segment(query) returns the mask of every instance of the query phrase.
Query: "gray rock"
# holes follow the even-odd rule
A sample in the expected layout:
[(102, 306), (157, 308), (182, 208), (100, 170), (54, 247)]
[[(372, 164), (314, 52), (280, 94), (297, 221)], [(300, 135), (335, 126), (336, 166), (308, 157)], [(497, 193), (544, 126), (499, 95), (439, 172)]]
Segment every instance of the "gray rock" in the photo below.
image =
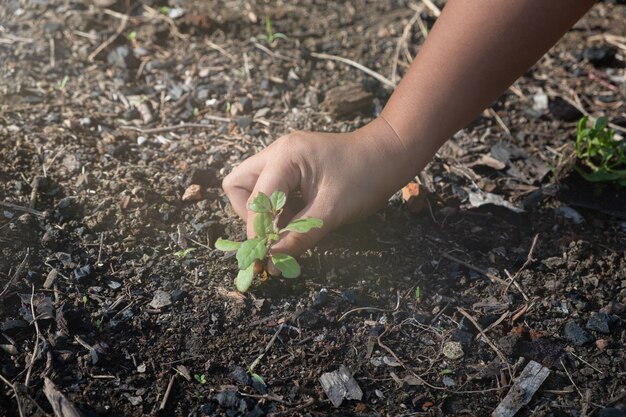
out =
[(116, 66), (120, 68), (133, 69), (138, 67), (140, 63), (138, 59), (134, 55), (132, 50), (126, 45), (122, 45), (115, 48), (108, 54), (107, 59), (108, 64)]
[(589, 334), (588, 332), (583, 329), (574, 321), (569, 321), (566, 325), (564, 329), (564, 334), (565, 338), (576, 345), (581, 346), (594, 341), (594, 337)]
[(589, 330), (595, 331), (606, 334), (610, 333), (611, 320), (612, 321), (610, 316), (604, 313), (594, 313), (589, 319), (586, 324), (586, 328)]
[(339, 407), (342, 403), (344, 399), (353, 400), (361, 400), (363, 396), (363, 392), (350, 372), (343, 364), (337, 371), (322, 374), (320, 381), (321, 385), (328, 397), (335, 407)]
[(155, 309), (159, 309), (171, 305), (172, 303), (171, 295), (166, 292), (158, 289), (155, 293), (153, 298), (149, 305)]

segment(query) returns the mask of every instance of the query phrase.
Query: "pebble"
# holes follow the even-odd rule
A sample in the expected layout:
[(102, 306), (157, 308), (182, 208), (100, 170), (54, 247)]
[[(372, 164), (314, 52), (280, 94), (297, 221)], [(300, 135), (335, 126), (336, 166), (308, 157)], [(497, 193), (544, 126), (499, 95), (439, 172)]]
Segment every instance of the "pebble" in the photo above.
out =
[(573, 343), (578, 346), (581, 346), (594, 341), (594, 338), (588, 332), (583, 329), (574, 321), (570, 321), (565, 325), (564, 332), (565, 338)]
[(312, 301), (311, 306), (312, 308), (320, 307), (324, 306), (327, 303), (328, 299), (328, 291), (326, 288), (322, 288), (317, 292), (315, 294)]
[(444, 356), (450, 359), (454, 360), (459, 359), (464, 356), (462, 345), (460, 342), (451, 341), (446, 343), (443, 348), (443, 352)]
[(610, 334), (611, 317), (604, 313), (594, 313), (589, 319), (586, 324), (586, 328), (589, 330), (595, 331), (606, 334)]
[(615, 58), (616, 50), (614, 47), (608, 46), (602, 46), (598, 47), (589, 47), (584, 49), (583, 55), (586, 60), (595, 66), (605, 66), (611, 64)]
[(442, 378), (442, 382), (445, 386), (450, 387), (457, 385), (453, 378), (446, 376)]
[(224, 408), (233, 408), (239, 406), (239, 399), (237, 393), (234, 391), (224, 391), (218, 393), (213, 397), (215, 401), (217, 401), (220, 406)]
[(123, 45), (117, 47), (110, 52), (107, 57), (107, 61), (109, 65), (113, 65), (122, 68), (137, 68), (139, 65), (139, 61), (134, 55), (131, 49), (127, 45)]
[(171, 295), (166, 292), (158, 289), (155, 293), (153, 298), (149, 305), (155, 309), (159, 309), (168, 306), (172, 304)]
[(197, 184), (191, 184), (185, 191), (182, 197), (182, 201), (186, 201), (193, 202), (198, 201), (202, 199), (201, 188), (201, 186)]

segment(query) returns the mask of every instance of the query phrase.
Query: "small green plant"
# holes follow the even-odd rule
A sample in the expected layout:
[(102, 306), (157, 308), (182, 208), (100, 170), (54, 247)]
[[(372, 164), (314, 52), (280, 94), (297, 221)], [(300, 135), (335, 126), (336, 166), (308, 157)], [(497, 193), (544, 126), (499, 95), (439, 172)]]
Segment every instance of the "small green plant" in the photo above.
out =
[(65, 90), (65, 88), (67, 84), (69, 81), (69, 77), (68, 75), (64, 75), (63, 79), (56, 84), (55, 88), (58, 90)]
[(203, 385), (207, 383), (207, 380), (205, 374), (194, 374), (194, 379), (199, 383)]
[(588, 117), (586, 116), (578, 121), (575, 149), (576, 155), (585, 167), (585, 169), (577, 166), (575, 168), (578, 173), (588, 181), (595, 182), (616, 182), (622, 186), (626, 186), (626, 139), (619, 140), (615, 138), (615, 131), (608, 126), (608, 120), (604, 117), (597, 118), (592, 126), (588, 127)]
[(214, 244), (217, 249), (227, 252), (237, 251), (236, 258), (238, 262), (239, 272), (235, 281), (237, 289), (243, 293), (249, 289), (255, 276), (260, 275), (264, 281), (267, 277), (266, 264), (268, 258), (285, 278), (295, 278), (300, 275), (301, 269), (297, 261), (291, 256), (280, 253), (272, 253), (272, 245), (278, 241), (281, 234), (287, 232), (308, 233), (311, 229), (322, 227), (323, 223), (322, 219), (312, 218), (295, 220), (283, 228), (278, 228), (278, 222), (286, 202), (286, 194), (277, 190), (269, 196), (261, 192), (255, 197), (249, 205), (249, 209), (256, 213), (254, 220), (254, 229), (256, 237), (243, 242), (235, 242), (219, 238)]
[(421, 301), (421, 290), (419, 286), (417, 286), (415, 290), (415, 299), (416, 303), (420, 303)]
[(137, 37), (137, 33), (136, 31), (132, 31), (127, 34), (127, 39), (132, 42), (136, 41)]
[(453, 374), (453, 370), (448, 368), (442, 370), (441, 369), (440, 374), (446, 376), (444, 375), (449, 375)]
[(286, 35), (280, 32), (274, 32), (270, 18), (267, 15), (265, 21), (266, 34), (259, 36), (259, 39), (263, 39), (267, 42), (269, 46), (274, 46), (277, 39), (281, 39), (286, 40), (288, 39)]
[(167, 16), (168, 15), (170, 14), (171, 8), (166, 6), (162, 6), (158, 8), (159, 13), (160, 13)]
[(190, 247), (192, 248), (188, 248), (175, 252), (174, 255), (180, 258), (184, 258), (192, 252), (196, 250), (198, 248)]

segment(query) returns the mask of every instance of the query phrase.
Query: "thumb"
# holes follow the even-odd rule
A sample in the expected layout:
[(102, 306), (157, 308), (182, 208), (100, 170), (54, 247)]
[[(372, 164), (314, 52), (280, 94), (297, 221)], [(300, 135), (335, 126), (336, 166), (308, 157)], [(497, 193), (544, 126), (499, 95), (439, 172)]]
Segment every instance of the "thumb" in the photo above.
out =
[(291, 164), (278, 164), (271, 166), (266, 166), (259, 177), (251, 194), (248, 200), (247, 209), (246, 229), (248, 238), (255, 237), (254, 224), (256, 213), (249, 209), (249, 205), (261, 192), (269, 197), (273, 192), (278, 191), (284, 192), (286, 197), (289, 197), (289, 192), (295, 189), (299, 186), (300, 180), (299, 170), (291, 168)]

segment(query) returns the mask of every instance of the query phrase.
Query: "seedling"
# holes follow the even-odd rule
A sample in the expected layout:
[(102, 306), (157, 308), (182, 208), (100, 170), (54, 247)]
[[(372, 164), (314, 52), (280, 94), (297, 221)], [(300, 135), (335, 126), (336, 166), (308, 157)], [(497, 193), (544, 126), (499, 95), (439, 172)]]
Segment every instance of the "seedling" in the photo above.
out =
[(280, 32), (274, 32), (270, 18), (266, 15), (265, 23), (266, 31), (266, 35), (260, 35), (259, 38), (265, 40), (269, 46), (273, 46), (277, 39), (287, 40), (288, 38), (286, 35)]
[(203, 385), (207, 383), (207, 380), (205, 374), (195, 374), (194, 377), (195, 380), (199, 383)]
[(196, 250), (198, 248), (190, 247), (192, 248), (188, 248), (175, 252), (174, 255), (180, 258), (184, 258), (192, 252)]
[(609, 182), (613, 181), (623, 186), (626, 186), (626, 140), (622, 139), (620, 140), (615, 138), (615, 131), (608, 126), (608, 120), (604, 117), (597, 118), (591, 127), (587, 127), (588, 117), (584, 116), (578, 123), (577, 128), (577, 137), (575, 147), (576, 156), (584, 165), (586, 169), (583, 169), (577, 166), (575, 168), (580, 175), (588, 181), (595, 182)]
[(415, 299), (416, 303), (420, 303), (421, 301), (421, 290), (419, 286), (417, 286), (415, 290)]
[(243, 293), (249, 289), (255, 276), (260, 276), (263, 281), (267, 279), (266, 264), (269, 259), (280, 272), (284, 278), (296, 278), (301, 274), (301, 268), (297, 261), (291, 256), (281, 253), (272, 253), (272, 246), (280, 239), (280, 235), (286, 232), (306, 233), (313, 229), (322, 227), (323, 223), (322, 219), (312, 218), (295, 220), (283, 228), (278, 228), (278, 222), (286, 202), (286, 196), (283, 192), (277, 191), (268, 196), (260, 191), (249, 205), (249, 209), (256, 213), (254, 220), (254, 229), (256, 237), (243, 242), (235, 242), (219, 238), (214, 244), (217, 249), (227, 252), (236, 252), (239, 270), (235, 283), (238, 290)]
[(57, 90), (61, 90), (64, 91), (68, 82), (69, 82), (69, 77), (68, 75), (64, 75), (63, 79), (57, 83), (55, 87)]
[(136, 31), (132, 31), (127, 34), (127, 39), (132, 42), (136, 41), (137, 37), (137, 33)]

